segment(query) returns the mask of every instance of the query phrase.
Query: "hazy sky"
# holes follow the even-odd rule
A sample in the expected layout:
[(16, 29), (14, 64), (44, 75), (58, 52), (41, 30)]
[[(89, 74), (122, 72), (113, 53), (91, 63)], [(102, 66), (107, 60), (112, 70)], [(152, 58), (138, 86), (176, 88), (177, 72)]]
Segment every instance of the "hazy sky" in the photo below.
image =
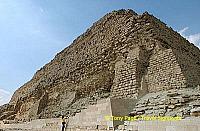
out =
[(186, 38), (197, 45), (200, 43), (200, 30), (199, 26), (200, 20), (200, 0), (161, 0), (157, 1), (153, 0), (0, 0), (0, 105), (8, 101), (13, 92), (27, 81), (30, 80), (34, 73), (53, 58), (56, 54), (67, 46), (77, 37), (81, 34), (96, 21), (110, 11), (125, 8), (125, 9), (130, 8), (140, 14), (141, 12), (147, 11), (160, 19), (175, 30), (180, 32)]

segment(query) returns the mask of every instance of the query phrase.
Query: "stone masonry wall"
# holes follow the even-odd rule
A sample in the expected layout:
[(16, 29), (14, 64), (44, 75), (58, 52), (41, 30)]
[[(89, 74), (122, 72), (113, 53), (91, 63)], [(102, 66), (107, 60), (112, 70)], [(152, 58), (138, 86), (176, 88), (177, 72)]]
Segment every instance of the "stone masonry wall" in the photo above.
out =
[(126, 59), (123, 58), (117, 62), (116, 61), (115, 68), (115, 77), (113, 82), (112, 93), (113, 97), (117, 97), (119, 98), (126, 97), (128, 98), (133, 97), (137, 98), (138, 90), (138, 82), (136, 78), (137, 76), (137, 71), (138, 61), (137, 56), (139, 56), (139, 49), (135, 49), (136, 54), (135, 57)]
[(147, 74), (145, 78), (147, 80), (148, 86), (148, 91), (150, 92), (154, 92), (162, 90), (176, 89), (184, 87), (186, 87), (186, 79), (184, 75), (183, 74), (178, 62), (177, 61), (175, 56), (171, 49), (167, 49), (165, 50), (161, 50), (158, 52), (157, 52), (150, 57), (149, 65)]
[[(115, 77), (113, 82), (112, 93), (112, 97), (119, 98), (135, 98), (137, 99), (139, 95), (141, 90), (143, 91), (147, 91), (147, 87), (143, 87), (145, 86), (141, 84), (145, 69), (146, 69), (143, 64), (144, 64), (145, 60), (144, 50), (143, 50), (139, 47), (133, 49), (128, 52), (126, 58), (122, 57), (123, 58), (118, 58), (120, 59), (115, 65)], [(144, 89), (141, 89), (142, 88)]]
[(155, 27), (155, 31), (160, 35), (154, 38), (162, 44), (159, 45), (161, 45), (167, 49), (172, 49), (174, 55), (175, 55), (177, 63), (178, 63), (185, 78), (187, 87), (195, 87), (199, 85), (200, 85), (200, 52), (198, 47), (197, 47), (192, 43), (191, 43), (180, 35), (180, 34), (174, 31), (169, 27), (166, 28), (166, 24), (163, 23), (159, 20), (153, 22), (156, 28)]
[[(192, 119), (188, 119), (176, 121), (135, 121), (129, 122), (131, 121), (126, 121), (124, 125), (120, 126), (118, 130), (139, 131), (199, 131), (200, 129), (200, 124), (199, 126), (200, 121), (199, 118), (190, 118)], [(60, 124), (59, 126), (60, 120), (58, 119), (47, 119), (43, 120), (35, 120), (34, 122), (25, 124), (17, 125), (16, 124), (10, 125), (4, 125), (3, 123), (1, 127), (1, 120), (0, 123), (0, 129), (5, 129), (5, 130), (5, 131), (9, 131), (8, 127), (9, 129), (10, 127), (10, 131), (15, 131), (13, 130), (22, 131), (60, 131), (61, 129)], [(85, 129), (81, 127), (76, 127), (78, 128), (66, 129), (66, 131), (86, 131), (90, 130), (95, 131), (99, 131), (99, 129)], [(105, 130), (101, 129), (101, 131), (107, 131), (109, 130)], [(110, 129), (110, 131), (113, 131), (113, 129)], [(5, 127), (6, 128), (8, 129), (6, 130)]]
[[(114, 129), (115, 126), (120, 124), (124, 125), (124, 121), (114, 121), (110, 119), (113, 116), (127, 116), (128, 114), (132, 109), (135, 103), (132, 99), (120, 99), (106, 98), (108, 99), (104, 99), (97, 101), (97, 104), (93, 105), (89, 105), (87, 109), (85, 109), (78, 113), (74, 116), (69, 118), (69, 122), (67, 124), (67, 130), (72, 130), (79, 129), (79, 128), (86, 131), (87, 130), (103, 130)], [(61, 118), (56, 118), (58, 119), (41, 119), (33, 120), (29, 122), (17, 123), (12, 122), (14, 123), (4, 124), (1, 120), (0, 123), (0, 129), (10, 129), (15, 130), (13, 129), (20, 130), (27, 130), (36, 131), (34, 130), (41, 131), (41, 130), (48, 131), (57, 131), (61, 130), (61, 122), (62, 122)]]
[[(200, 76), (200, 57), (197, 57), (199, 56), (193, 53), (189, 52), (189, 49), (185, 49), (186, 51), (179, 50), (177, 51), (175, 50), (173, 51), (176, 56), (177, 60), (177, 61), (179, 64), (182, 72), (185, 78), (187, 87), (195, 87), (199, 85), (200, 85), (200, 80), (199, 82)], [(194, 64), (191, 64), (192, 63)]]

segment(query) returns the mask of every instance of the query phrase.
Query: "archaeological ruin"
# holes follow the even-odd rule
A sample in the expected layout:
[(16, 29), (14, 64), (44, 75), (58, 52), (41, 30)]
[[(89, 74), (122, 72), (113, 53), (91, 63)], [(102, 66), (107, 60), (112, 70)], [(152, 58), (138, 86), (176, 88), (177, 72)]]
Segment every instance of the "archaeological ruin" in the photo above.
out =
[[(161, 21), (148, 13), (138, 14), (132, 10), (126, 10), (122, 9), (107, 14), (95, 23), (84, 33), (74, 40), (72, 44), (57, 54), (54, 59), (36, 72), (32, 79), (16, 90), (9, 103), (0, 107), (0, 129), (12, 128), (16, 128), (39, 131), (59, 131), (59, 120), (61, 115), (69, 115), (69, 128), (80, 128), (84, 130), (94, 129), (110, 130), (114, 130), (116, 126), (119, 128), (126, 128), (124, 126), (127, 121), (106, 121), (104, 116), (135, 116), (139, 115), (150, 116), (162, 116), (181, 117), (183, 121), (172, 123), (155, 124), (151, 123), (153, 127), (147, 129), (147, 124), (143, 130), (145, 123), (129, 124), (129, 130), (136, 131), (164, 131), (183, 131), (183, 129), (198, 131), (200, 130), (200, 49), (184, 38), (178, 33)], [(188, 127), (175, 127), (182, 124)]]

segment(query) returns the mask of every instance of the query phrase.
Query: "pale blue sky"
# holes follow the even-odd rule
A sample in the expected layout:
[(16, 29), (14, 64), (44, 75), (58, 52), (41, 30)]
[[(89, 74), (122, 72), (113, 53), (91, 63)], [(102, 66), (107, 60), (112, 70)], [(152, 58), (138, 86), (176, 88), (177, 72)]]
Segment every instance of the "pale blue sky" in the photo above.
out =
[(160, 19), (169, 26), (178, 31), (184, 36), (196, 44), (200, 43), (200, 30), (199, 26), (200, 20), (200, 0), (161, 0), (157, 1), (153, 0), (0, 0), (0, 104), (6, 102), (14, 91), (30, 79), (37, 70), (47, 63), (60, 51), (70, 44), (77, 37), (81, 34), (96, 21), (107, 13), (114, 10), (131, 8), (139, 14), (145, 11), (147, 11)]

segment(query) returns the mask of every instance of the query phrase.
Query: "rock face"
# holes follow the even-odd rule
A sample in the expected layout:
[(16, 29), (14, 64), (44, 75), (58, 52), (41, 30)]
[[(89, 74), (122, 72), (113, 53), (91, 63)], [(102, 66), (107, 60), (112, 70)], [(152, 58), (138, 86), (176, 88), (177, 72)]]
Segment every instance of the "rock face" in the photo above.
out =
[(97, 100), (108, 97), (121, 98), (132, 98), (139, 99), (146, 94), (150, 93), (170, 90), (189, 89), (200, 85), (200, 53), (199, 49), (178, 34), (159, 20), (146, 12), (140, 15), (131, 10), (120, 10), (109, 13), (91, 26), (85, 33), (80, 36), (68, 47), (56, 55), (54, 59), (36, 72), (32, 79), (17, 90), (12, 97), (11, 101), (7, 104), (0, 107), (0, 119), (5, 119), (26, 120), (40, 118), (47, 118), (56, 117), (62, 114), (68, 114), (73, 115), (91, 104), (95, 104)]

